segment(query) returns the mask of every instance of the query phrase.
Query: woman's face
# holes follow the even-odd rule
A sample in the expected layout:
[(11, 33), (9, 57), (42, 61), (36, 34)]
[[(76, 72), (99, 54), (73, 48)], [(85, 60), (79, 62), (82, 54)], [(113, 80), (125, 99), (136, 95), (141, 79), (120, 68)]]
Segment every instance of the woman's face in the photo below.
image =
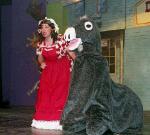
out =
[(44, 38), (46, 38), (50, 36), (52, 31), (52, 28), (47, 24), (42, 24), (41, 29), (41, 33)]

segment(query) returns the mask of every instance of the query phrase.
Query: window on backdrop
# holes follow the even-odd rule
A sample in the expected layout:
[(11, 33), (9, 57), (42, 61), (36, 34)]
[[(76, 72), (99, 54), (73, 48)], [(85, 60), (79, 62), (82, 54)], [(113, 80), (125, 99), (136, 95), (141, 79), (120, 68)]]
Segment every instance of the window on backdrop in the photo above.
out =
[(115, 42), (111, 39), (104, 39), (106, 40), (102, 40), (102, 55), (107, 59), (109, 67), (109, 72), (111, 73), (115, 73), (115, 58), (116, 60), (115, 55), (116, 51), (115, 46)]
[(104, 32), (101, 33), (102, 40), (101, 38), (102, 54), (107, 60), (110, 74), (113, 80), (119, 83), (122, 83), (123, 77), (123, 45), (124, 31), (120, 30), (116, 31), (112, 31)]

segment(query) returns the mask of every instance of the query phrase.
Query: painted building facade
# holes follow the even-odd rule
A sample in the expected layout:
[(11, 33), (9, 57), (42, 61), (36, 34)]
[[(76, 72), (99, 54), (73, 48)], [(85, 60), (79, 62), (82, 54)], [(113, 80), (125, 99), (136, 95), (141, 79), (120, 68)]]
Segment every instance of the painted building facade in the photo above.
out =
[(11, 5), (1, 5), (1, 26), (2, 30), (1, 37), (1, 47), (2, 55), (1, 53), (2, 69), (2, 87), (3, 99), (9, 101), (11, 105), (34, 105), (35, 94), (29, 97), (26, 93), (28, 89), (32, 88), (33, 84), (38, 78), (38, 73), (37, 68), (32, 58), (34, 57), (34, 51), (33, 51), (26, 47), (26, 39), (32, 32), (36, 30), (37, 24), (38, 22), (33, 19), (26, 11), (31, 1), (36, 1), (44, 3), (46, 6), (46, 15), (55, 19), (59, 26), (62, 34), (69, 25), (73, 25), (76, 21), (76, 19), (85, 14), (95, 17), (99, 27), (99, 32), (100, 30), (102, 40), (101, 41), (103, 50), (103, 54), (107, 59), (109, 64), (110, 74), (114, 81), (127, 85), (131, 88), (138, 94), (142, 101), (145, 110), (150, 110), (150, 87), (149, 83), (150, 77), (150, 52), (149, 54), (150, 46), (150, 0), (82, 0), (12, 0)]

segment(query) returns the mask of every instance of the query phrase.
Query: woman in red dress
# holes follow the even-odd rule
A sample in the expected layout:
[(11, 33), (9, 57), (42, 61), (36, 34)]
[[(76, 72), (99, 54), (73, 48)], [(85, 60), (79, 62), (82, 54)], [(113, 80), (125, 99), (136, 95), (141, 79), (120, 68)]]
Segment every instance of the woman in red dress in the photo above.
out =
[(69, 87), (71, 62), (72, 60), (70, 56), (74, 57), (75, 56), (71, 53), (67, 51), (67, 44), (64, 39), (62, 35), (58, 35), (58, 26), (53, 19), (46, 18), (38, 22), (39, 23), (38, 28), (39, 36), (41, 36), (37, 45), (36, 53), (38, 57), (38, 61), (42, 70), (40, 78), (40, 82), (38, 90), (36, 102), (35, 107), (35, 114), (34, 114), (31, 126), (36, 128), (43, 129), (53, 129), (60, 130), (63, 128), (60, 124), (60, 120), (63, 109), (67, 99)]

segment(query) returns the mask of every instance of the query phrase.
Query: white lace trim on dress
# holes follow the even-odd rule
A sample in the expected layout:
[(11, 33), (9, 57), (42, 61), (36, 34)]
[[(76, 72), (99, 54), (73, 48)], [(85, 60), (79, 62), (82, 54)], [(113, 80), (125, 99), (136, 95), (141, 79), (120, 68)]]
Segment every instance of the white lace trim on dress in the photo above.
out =
[(39, 129), (43, 129), (56, 130), (62, 130), (62, 126), (60, 125), (60, 121), (56, 120), (57, 121), (45, 121), (37, 120), (33, 119), (32, 122), (31, 127), (38, 128)]

